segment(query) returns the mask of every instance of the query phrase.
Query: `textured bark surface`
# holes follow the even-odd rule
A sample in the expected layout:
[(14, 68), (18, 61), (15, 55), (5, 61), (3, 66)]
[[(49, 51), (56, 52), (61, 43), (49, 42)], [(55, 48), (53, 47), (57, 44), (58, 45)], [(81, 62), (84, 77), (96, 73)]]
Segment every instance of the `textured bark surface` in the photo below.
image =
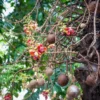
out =
[[(86, 63), (88, 62), (85, 62), (83, 67), (78, 68), (76, 69), (74, 74), (77, 80), (81, 86), (83, 91), (82, 100), (100, 100), (100, 79), (98, 78), (97, 77), (97, 81), (95, 85), (93, 86), (88, 86), (85, 82), (88, 75), (93, 72), (94, 74), (94, 72), (98, 72), (98, 71), (97, 67), (99, 66), (92, 65), (94, 66), (96, 70), (95, 71), (91, 70), (92, 63), (89, 67), (88, 65), (89, 63), (90, 62)], [(95, 50), (94, 52), (92, 48), (88, 57), (87, 56), (87, 52), (89, 47), (93, 40), (93, 35), (90, 36), (90, 35), (86, 38), (85, 39), (85, 40), (80, 43), (75, 49), (78, 51), (87, 59), (92, 62), (98, 64), (98, 60)], [(100, 13), (97, 13), (96, 16), (96, 32), (97, 36), (95, 45), (94, 46), (99, 53), (99, 57), (100, 55), (100, 20), (97, 19), (100, 19)], [(93, 22), (94, 18), (94, 13), (90, 13), (90, 18), (88, 23), (86, 27), (83, 31), (82, 37), (83, 36), (90, 33), (94, 33), (94, 20)], [(86, 0), (86, 1), (89, 5), (89, 2), (93, 1), (97, 1), (95, 0)], [(100, 2), (100, 0), (98, 1)], [(100, 3), (99, 4), (100, 7)], [(98, 10), (100, 10), (99, 8)]]
[(86, 80), (87, 75), (89, 75), (89, 73), (88, 69), (81, 67), (77, 69), (76, 68), (74, 75), (75, 73), (75, 76), (77, 80), (80, 84), (83, 90), (82, 100), (100, 100), (100, 79), (98, 79), (97, 83), (93, 86), (92, 87), (87, 85), (84, 81)]

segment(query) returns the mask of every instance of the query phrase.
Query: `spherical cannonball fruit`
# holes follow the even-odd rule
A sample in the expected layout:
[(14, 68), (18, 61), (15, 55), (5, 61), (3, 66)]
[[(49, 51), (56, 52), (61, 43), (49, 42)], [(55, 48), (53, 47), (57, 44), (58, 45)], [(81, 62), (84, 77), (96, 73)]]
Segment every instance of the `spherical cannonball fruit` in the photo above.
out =
[(32, 91), (34, 94), (34, 90), (35, 90), (33, 87)]
[(98, 71), (98, 66), (94, 64), (92, 64), (91, 67), (92, 68), (91, 71), (96, 72)]
[(42, 79), (38, 79), (37, 82), (39, 86), (43, 86), (45, 84), (45, 80), (41, 78)]
[(67, 94), (66, 96), (67, 100), (73, 100), (73, 98), (68, 96)]
[[(88, 8), (90, 12), (90, 13), (94, 13), (95, 12), (96, 4), (98, 2), (95, 1), (93, 1), (89, 3)], [(100, 13), (100, 3), (98, 4), (97, 13)]]
[(47, 76), (51, 76), (53, 73), (53, 69), (49, 67), (47, 68), (46, 68), (45, 72)]
[(86, 24), (85, 23), (81, 23), (80, 26), (80, 28), (85, 28), (86, 26)]
[(77, 98), (80, 92), (78, 87), (76, 85), (72, 85), (70, 86), (69, 86), (67, 90), (67, 94), (69, 98)]
[(85, 82), (87, 85), (92, 86), (96, 84), (96, 78), (94, 74), (90, 74), (92, 75), (88, 75)]
[(50, 44), (56, 43), (55, 42), (55, 34), (48, 34), (47, 38), (47, 42)]
[(35, 80), (31, 80), (27, 87), (27, 88), (31, 90), (37, 86), (37, 81)]
[(60, 74), (58, 77), (57, 83), (61, 86), (66, 86), (67, 85), (69, 80), (68, 76), (67, 76), (64, 74)]

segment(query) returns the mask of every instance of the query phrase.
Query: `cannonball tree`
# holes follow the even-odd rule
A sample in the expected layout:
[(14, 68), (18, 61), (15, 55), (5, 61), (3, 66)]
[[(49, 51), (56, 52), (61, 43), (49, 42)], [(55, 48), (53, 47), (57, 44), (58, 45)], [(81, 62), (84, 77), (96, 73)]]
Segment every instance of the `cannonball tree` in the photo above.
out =
[[(100, 1), (98, 0), (17, 0), (19, 1), (11, 0), (6, 1), (2, 1), (1, 6), (0, 4), (2, 15), (1, 13), (0, 18), (2, 23), (0, 26), (0, 43), (1, 47), (0, 54), (0, 74), (1, 72), (0, 79), (0, 94), (4, 100), (13, 100), (13, 96), (18, 97), (18, 93), (24, 89), (28, 91), (27, 92), (22, 100), (38, 100), (40, 94), (47, 100), (48, 100), (48, 96), (53, 100), (100, 100), (100, 80), (99, 82), (100, 74), (100, 43), (100, 34), (99, 36), (100, 30)], [(6, 11), (9, 10), (3, 4), (8, 3), (13, 9), (12, 13), (9, 13), (7, 16), (3, 15), (4, 11), (4, 6)], [(5, 88), (7, 89), (7, 94), (3, 95), (1, 90)]]

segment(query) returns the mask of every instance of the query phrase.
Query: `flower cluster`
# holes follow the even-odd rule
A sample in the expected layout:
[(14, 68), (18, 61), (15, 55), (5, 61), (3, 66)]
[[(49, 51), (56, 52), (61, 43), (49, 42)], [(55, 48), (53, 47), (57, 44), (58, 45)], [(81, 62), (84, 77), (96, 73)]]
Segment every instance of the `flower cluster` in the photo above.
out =
[(4, 96), (4, 100), (12, 100), (12, 95), (9, 93), (8, 93)]
[(38, 29), (38, 24), (36, 22), (32, 21), (28, 24), (25, 24), (23, 29), (24, 31), (27, 35), (31, 35), (32, 33), (32, 31), (34, 31)]
[(75, 30), (71, 27), (67, 27), (63, 29), (63, 31), (66, 35), (67, 36), (75, 36), (76, 34)]
[(29, 49), (29, 54), (32, 56), (34, 60), (38, 60), (47, 49), (43, 44), (39, 43), (37, 43), (39, 42), (35, 40), (33, 36), (32, 38), (33, 34), (31, 34), (35, 32), (33, 31), (35, 31), (38, 29), (38, 25), (37, 22), (33, 21), (29, 22), (31, 23), (25, 24), (23, 29), (25, 33), (29, 36), (26, 42), (27, 45)]
[(42, 55), (46, 52), (48, 48), (53, 48), (54, 46), (54, 44), (51, 44), (47, 47), (43, 45), (43, 44), (38, 42), (34, 37), (34, 31), (35, 33), (37, 29), (39, 29), (37, 22), (33, 21), (29, 22), (31, 23), (25, 24), (23, 29), (26, 34), (27, 34), (27, 38), (26, 43), (27, 44), (30, 56), (35, 60), (39, 60), (39, 57), (40, 59)]
[(34, 48), (29, 49), (29, 54), (34, 58), (32, 59), (37, 60), (46, 52), (47, 48), (42, 44), (38, 43)]

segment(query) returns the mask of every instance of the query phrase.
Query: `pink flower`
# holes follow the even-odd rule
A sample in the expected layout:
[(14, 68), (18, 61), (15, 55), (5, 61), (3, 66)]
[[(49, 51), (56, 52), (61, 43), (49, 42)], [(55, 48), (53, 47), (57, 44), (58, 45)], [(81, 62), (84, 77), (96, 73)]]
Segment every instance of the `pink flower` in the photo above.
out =
[(39, 60), (39, 59), (41, 56), (41, 54), (37, 52), (34, 52), (33, 60), (34, 59), (35, 60)]
[(65, 32), (67, 36), (75, 36), (76, 35), (75, 30), (71, 27), (67, 27), (64, 29), (64, 33)]
[(12, 100), (12, 95), (9, 93), (5, 95), (4, 100)]
[(44, 91), (43, 90), (42, 94), (45, 98), (45, 100), (49, 99), (48, 98), (48, 92)]
[(37, 47), (38, 49), (39, 54), (40, 53), (44, 53), (47, 49), (46, 47), (41, 44)]

